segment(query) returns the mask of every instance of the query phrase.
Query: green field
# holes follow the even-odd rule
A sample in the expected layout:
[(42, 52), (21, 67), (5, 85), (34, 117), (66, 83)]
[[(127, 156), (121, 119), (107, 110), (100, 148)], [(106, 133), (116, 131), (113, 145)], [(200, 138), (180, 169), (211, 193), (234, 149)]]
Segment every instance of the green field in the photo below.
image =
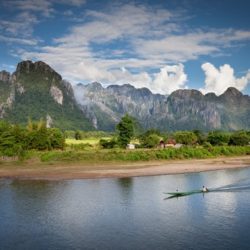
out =
[(79, 140), (67, 138), (65, 142), (66, 142), (66, 145), (84, 144), (89, 144), (93, 146), (95, 146), (99, 144), (100, 139), (103, 139), (108, 140), (112, 138), (110, 137), (108, 137), (98, 138), (91, 137), (89, 138)]

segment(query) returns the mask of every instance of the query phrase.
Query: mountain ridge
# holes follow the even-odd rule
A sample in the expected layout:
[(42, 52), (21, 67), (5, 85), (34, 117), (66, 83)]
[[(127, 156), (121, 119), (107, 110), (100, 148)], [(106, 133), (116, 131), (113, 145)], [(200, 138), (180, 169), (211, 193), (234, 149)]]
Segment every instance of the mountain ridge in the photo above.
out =
[(15, 122), (24, 123), (29, 117), (33, 119), (46, 118), (50, 117), (52, 121), (52, 126), (57, 126), (63, 129), (83, 129), (114, 130), (115, 126), (123, 115), (127, 113), (138, 119), (145, 129), (150, 128), (157, 128), (161, 130), (188, 130), (193, 129), (210, 130), (221, 129), (225, 130), (250, 129), (250, 96), (242, 94), (237, 88), (230, 87), (222, 94), (217, 96), (215, 93), (202, 94), (199, 90), (191, 89), (180, 89), (173, 92), (169, 95), (154, 94), (148, 88), (135, 88), (132, 84), (116, 85), (110, 85), (105, 88), (101, 83), (95, 82), (85, 85), (80, 83), (74, 86), (62, 78), (63, 77), (47, 64), (41, 61), (33, 62), (28, 60), (18, 63), (17, 67), (15, 72), (11, 74), (6, 71), (0, 71), (0, 118)]
[[(140, 123), (144, 124), (145, 128), (155, 127), (162, 130), (191, 129), (201, 129), (205, 130), (220, 129), (234, 130), (237, 129), (245, 129), (249, 128), (249, 111), (250, 97), (243, 94), (235, 88), (230, 87), (222, 94), (217, 96), (215, 93), (202, 94), (199, 90), (191, 89), (179, 89), (166, 96), (158, 94), (154, 94), (149, 90), (145, 88), (136, 89), (135, 87), (129, 84), (121, 85), (111, 85), (105, 88), (98, 82), (93, 84), (99, 87), (94, 90), (96, 91), (91, 91), (92, 87), (91, 84), (85, 85), (81, 84), (74, 89), (78, 94), (78, 101), (87, 114), (89, 109), (89, 118), (95, 121), (95, 126), (99, 129), (103, 129), (101, 121), (98, 117), (98, 113), (102, 110), (102, 115), (112, 124), (112, 120), (116, 120), (126, 113), (136, 117)], [(85, 99), (83, 104), (79, 98), (79, 93), (82, 93), (82, 100)], [(109, 114), (105, 115), (105, 108), (109, 108)], [(233, 109), (236, 114), (231, 114)], [(241, 122), (242, 118), (246, 122)], [(113, 116), (110, 114), (114, 112)], [(238, 114), (241, 113), (243, 117)]]

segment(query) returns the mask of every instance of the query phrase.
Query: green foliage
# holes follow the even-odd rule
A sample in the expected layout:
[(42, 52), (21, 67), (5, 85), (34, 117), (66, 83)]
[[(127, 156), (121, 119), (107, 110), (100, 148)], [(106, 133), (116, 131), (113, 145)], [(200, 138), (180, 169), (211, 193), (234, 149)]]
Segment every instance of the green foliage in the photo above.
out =
[(51, 162), (57, 161), (60, 162), (64, 161), (73, 162), (77, 161), (90, 162), (120, 161), (126, 161), (130, 162), (137, 161), (162, 160), (177, 159), (202, 159), (223, 156), (229, 156), (250, 155), (250, 146), (216, 146), (209, 149), (202, 147), (197, 148), (186, 146), (178, 149), (172, 148), (160, 149), (153, 149), (147, 150), (143, 149), (129, 150), (116, 149), (108, 150), (102, 150), (94, 151), (96, 150), (74, 151), (53, 151), (42, 153), (41, 158), (42, 161)]
[(230, 133), (226, 132), (216, 131), (211, 131), (213, 132), (209, 132), (207, 139), (207, 140), (210, 144), (214, 146), (217, 145), (227, 145), (229, 141), (230, 137)]
[(0, 81), (0, 103), (6, 102), (8, 97), (10, 96), (11, 90), (11, 85), (8, 81), (7, 83), (5, 82)]
[(114, 138), (110, 140), (101, 139), (99, 142), (100, 146), (105, 149), (109, 149), (114, 148), (117, 144), (117, 142)]
[(139, 140), (142, 147), (147, 148), (152, 148), (156, 147), (159, 143), (161, 138), (160, 136), (160, 132), (159, 131), (154, 129), (150, 129), (143, 134), (139, 136)]
[(71, 144), (70, 147), (71, 150), (80, 151), (88, 149), (92, 149), (93, 147), (91, 144), (87, 143), (82, 143), (78, 144)]
[[(17, 81), (25, 88), (25, 92), (21, 94), (17, 90), (15, 94), (15, 101), (10, 109), (6, 109), (5, 118), (12, 123), (16, 123), (25, 125), (28, 117), (30, 117), (34, 120), (45, 119), (48, 113), (53, 120), (53, 126), (62, 129), (82, 129), (91, 130), (93, 127), (76, 104), (72, 96), (65, 85), (61, 83), (61, 78), (53, 72), (43, 72), (33, 71), (29, 73), (23, 72), (19, 75)], [(62, 105), (56, 102), (49, 92), (52, 85), (56, 86), (63, 92), (63, 101)]]
[(204, 144), (206, 141), (206, 136), (202, 131), (198, 130), (194, 130), (193, 133), (196, 135), (197, 139), (197, 143), (200, 145)]
[(75, 134), (74, 138), (77, 140), (81, 140), (82, 139), (82, 135), (81, 135), (80, 131), (76, 131)]
[(63, 134), (59, 129), (53, 128), (46, 128), (46, 126), (45, 122), (41, 121), (32, 125), (33, 129), (27, 133), (28, 141), (28, 149), (48, 150), (55, 149), (63, 149), (65, 145), (65, 138)]
[(21, 156), (23, 153), (25, 149), (25, 142), (23, 143), (21, 142), (22, 138), (21, 131), (16, 127), (12, 127), (8, 122), (2, 121), (0, 123), (0, 152), (1, 156), (9, 156), (7, 157), (16, 156)]
[(125, 116), (121, 118), (121, 120), (117, 125), (116, 127), (118, 131), (118, 144), (121, 146), (119, 147), (125, 148), (132, 138), (134, 134), (134, 122), (133, 118), (131, 118), (127, 113)]
[(141, 134), (144, 130), (142, 126), (138, 120), (134, 117), (130, 116), (131, 120), (132, 119), (134, 130), (134, 136), (137, 136)]
[(203, 147), (207, 149), (211, 149), (212, 147), (211, 143), (210, 143), (206, 141), (206, 142), (203, 143)]
[(12, 125), (7, 122), (3, 121), (0, 122), (0, 152), (1, 156), (16, 156), (23, 157), (26, 151), (33, 149), (40, 150), (63, 149), (65, 145), (65, 139), (63, 133), (59, 129), (53, 128), (50, 129), (46, 128), (45, 122), (41, 120), (41, 121), (34, 123), (30, 119), (26, 129), (21, 127), (18, 125)]
[(192, 145), (196, 143), (197, 143), (198, 138), (197, 138), (196, 134), (190, 131), (178, 131), (174, 133), (174, 138), (178, 144), (179, 143), (186, 145)]
[(250, 135), (245, 131), (238, 131), (240, 132), (236, 132), (232, 134), (229, 141), (229, 145), (236, 145), (241, 146), (248, 145), (250, 141)]
[(52, 149), (62, 149), (60, 150), (64, 149), (65, 145), (65, 137), (61, 130), (57, 128), (49, 128), (51, 129), (47, 129), (48, 133), (48, 140), (50, 141), (50, 145)]

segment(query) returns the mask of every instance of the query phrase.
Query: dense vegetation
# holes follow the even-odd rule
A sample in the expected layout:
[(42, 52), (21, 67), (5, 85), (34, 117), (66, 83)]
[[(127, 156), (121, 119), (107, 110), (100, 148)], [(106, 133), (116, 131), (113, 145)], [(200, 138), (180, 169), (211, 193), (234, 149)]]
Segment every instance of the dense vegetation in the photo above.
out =
[(22, 127), (18, 125), (12, 125), (9, 123), (4, 121), (0, 121), (0, 156), (19, 156), (19, 157), (23, 156), (27, 150), (42, 150), (63, 149), (65, 144), (65, 139), (63, 133), (59, 129), (55, 128), (47, 128), (44, 121), (37, 122), (33, 122), (29, 120), (27, 127)]
[(100, 139), (100, 145), (104, 148), (125, 148), (127, 144), (131, 142), (132, 139), (140, 142), (135, 146), (142, 148), (154, 148), (158, 147), (160, 143), (167, 144), (171, 143), (172, 145), (179, 144), (189, 146), (201, 146), (205, 147), (214, 146), (245, 146), (250, 144), (250, 131), (243, 131), (245, 130), (231, 132), (217, 131), (212, 131), (205, 133), (199, 130), (189, 131), (178, 131), (171, 133), (163, 133), (155, 129), (151, 129), (144, 132), (138, 135), (134, 134), (134, 119), (127, 115), (125, 115), (117, 125), (117, 135), (112, 137), (110, 140), (106, 140)]
[[(139, 134), (135, 134), (134, 119), (127, 115), (125, 115), (118, 124), (115, 133), (107, 133), (100, 131), (95, 131), (89, 132), (77, 130), (65, 131), (64, 133), (60, 130), (56, 128), (47, 128), (45, 121), (34, 122), (29, 120), (27, 126), (13, 125), (4, 121), (0, 121), (0, 156), (5, 157), (16, 156), (23, 158), (28, 155), (37, 156), (43, 161), (88, 161), (92, 162), (97, 161), (131, 161), (148, 160), (171, 159), (181, 159), (198, 158), (198, 159), (221, 156), (227, 156), (246, 155), (250, 154), (250, 131), (225, 132), (221, 131), (213, 131), (206, 133), (197, 130), (193, 131), (179, 131), (172, 133), (162, 133), (154, 128)], [(137, 149), (133, 150), (125, 150), (127, 143), (134, 143)], [(68, 142), (66, 145), (65, 141), (66, 136)], [(179, 145), (176, 149), (174, 145)], [(169, 145), (173, 147), (167, 147)]]
[(77, 161), (90, 162), (121, 161), (142, 161), (157, 160), (180, 159), (201, 159), (217, 157), (222, 156), (229, 156), (250, 155), (250, 146), (217, 146), (209, 148), (201, 147), (200, 148), (188, 147), (187, 146), (177, 149), (173, 148), (157, 149), (147, 149), (125, 150), (121, 149), (103, 150), (90, 150), (78, 151), (74, 150), (64, 151), (56, 151), (44, 152), (41, 156), (41, 160), (45, 162), (75, 162)]

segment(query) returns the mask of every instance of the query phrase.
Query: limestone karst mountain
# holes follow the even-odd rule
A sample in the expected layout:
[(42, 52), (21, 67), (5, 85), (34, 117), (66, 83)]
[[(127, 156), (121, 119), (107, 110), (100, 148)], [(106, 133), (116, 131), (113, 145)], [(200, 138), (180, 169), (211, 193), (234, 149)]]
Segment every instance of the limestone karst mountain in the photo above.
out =
[(162, 130), (190, 130), (194, 129), (209, 130), (223, 129), (227, 130), (250, 129), (250, 97), (243, 94), (234, 88), (229, 88), (226, 92), (217, 97), (214, 93), (209, 93), (205, 95), (196, 90), (182, 89), (174, 91), (171, 95), (167, 96), (151, 93), (147, 88), (136, 89), (131, 85), (127, 84), (120, 86), (116, 85), (112, 85), (104, 89), (101, 84), (96, 82), (87, 85), (79, 84), (74, 88), (77, 99), (85, 113), (89, 118), (97, 129), (112, 130), (119, 119), (126, 113), (128, 113), (137, 118), (144, 128), (149, 128), (153, 127)]
[(36, 120), (42, 119), (46, 119), (49, 125), (65, 129), (91, 129), (93, 128), (91, 124), (80, 109), (75, 100), (71, 84), (63, 80), (61, 76), (48, 65), (46, 63), (39, 61), (34, 63), (30, 61), (23, 61), (18, 64), (16, 70), (12, 75), (5, 71), (0, 72), (0, 117), (15, 123), (27, 123), (29, 118)]
[(70, 83), (62, 79), (60, 75), (48, 65), (42, 61), (37, 62), (23, 61), (18, 64), (16, 71), (12, 74), (5, 71), (0, 71), (0, 118), (9, 120), (14, 123), (26, 123), (29, 118), (36, 120), (41, 118), (46, 119), (49, 125), (65, 129), (94, 129), (110, 131), (114, 130), (115, 126), (123, 115), (127, 113), (136, 118), (144, 128), (157, 128), (164, 131), (202, 129), (203, 130), (214, 130), (218, 129), (225, 130), (250, 129), (250, 97), (243, 94), (235, 88), (228, 88), (222, 95), (217, 96), (213, 93), (203, 94), (197, 90), (185, 89), (176, 90), (168, 96), (157, 94), (153, 94), (149, 89), (145, 88), (137, 89), (131, 85), (127, 84), (121, 85), (111, 85), (105, 88), (101, 84), (96, 82), (85, 85), (79, 83), (73, 87)]

